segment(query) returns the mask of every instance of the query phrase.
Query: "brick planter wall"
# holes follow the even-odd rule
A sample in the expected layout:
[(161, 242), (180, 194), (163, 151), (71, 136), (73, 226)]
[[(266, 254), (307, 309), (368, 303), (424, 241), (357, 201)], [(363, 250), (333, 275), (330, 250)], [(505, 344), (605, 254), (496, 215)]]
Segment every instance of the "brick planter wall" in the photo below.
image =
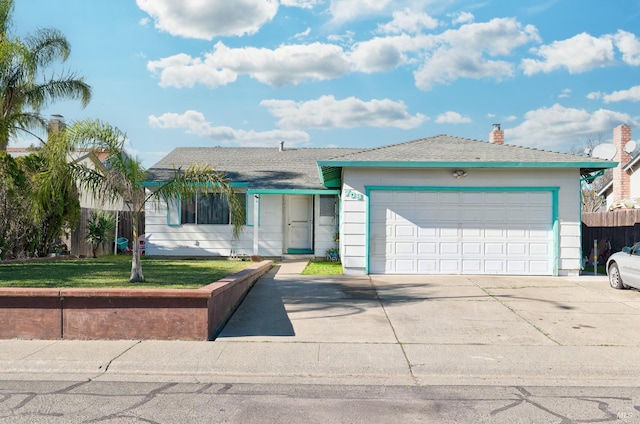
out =
[(199, 289), (0, 289), (0, 338), (57, 339), (147, 339), (170, 340), (208, 340), (213, 339), (256, 281), (273, 267), (272, 261), (262, 261), (240, 272)]

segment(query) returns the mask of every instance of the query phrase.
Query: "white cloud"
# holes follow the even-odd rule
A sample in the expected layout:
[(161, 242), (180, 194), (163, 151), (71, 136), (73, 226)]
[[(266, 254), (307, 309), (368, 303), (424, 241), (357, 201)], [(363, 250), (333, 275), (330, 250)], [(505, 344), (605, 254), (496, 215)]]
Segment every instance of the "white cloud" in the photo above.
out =
[(156, 28), (174, 35), (183, 37), (210, 40), (217, 36), (239, 36), (256, 33), (264, 24), (272, 20), (278, 11), (278, 0), (250, 0), (216, 1), (188, 0), (177, 1), (173, 0), (136, 0), (138, 7), (147, 13), (153, 18)]
[(377, 38), (355, 44), (352, 49), (349, 55), (350, 60), (353, 62), (354, 70), (367, 73), (380, 72), (384, 72), (389, 71), (407, 62), (408, 58), (404, 52), (413, 48), (413, 39), (407, 35), (399, 35), (401, 36)]
[(242, 48), (229, 48), (219, 41), (214, 47), (213, 53), (206, 54), (204, 60), (181, 54), (155, 61), (150, 61), (146, 67), (153, 72), (160, 72), (160, 86), (191, 87), (197, 83), (215, 87), (235, 81), (238, 74), (246, 74), (259, 81), (274, 86), (282, 86), (286, 84), (296, 84), (310, 80), (324, 80), (338, 77), (348, 73), (351, 67), (349, 60), (339, 46), (329, 44), (315, 43), (307, 45), (298, 44), (281, 46), (274, 50), (263, 48), (246, 47)]
[(572, 90), (567, 88), (562, 90), (561, 94), (558, 95), (558, 98), (566, 98), (570, 97)]
[(303, 38), (307, 37), (311, 32), (311, 28), (309, 27), (307, 27), (305, 31), (298, 33), (293, 36), (294, 39)]
[(404, 9), (393, 12), (393, 20), (385, 24), (379, 24), (377, 31), (386, 34), (418, 33), (423, 29), (435, 29), (438, 25), (438, 20), (423, 12), (412, 11), (409, 7)]
[(514, 115), (511, 115), (506, 117), (504, 119), (505, 122), (512, 122), (518, 119), (518, 117)]
[(202, 137), (208, 137), (223, 143), (235, 143), (244, 146), (272, 146), (281, 141), (285, 141), (292, 146), (308, 143), (310, 137), (306, 132), (295, 130), (274, 130), (261, 132), (252, 130), (240, 130), (225, 126), (214, 126), (206, 120), (205, 116), (201, 112), (193, 110), (188, 110), (182, 114), (172, 113), (165, 113), (159, 116), (150, 115), (148, 119), (149, 125), (154, 128), (169, 129), (183, 129), (186, 133)]
[(311, 9), (320, 4), (324, 1), (322, 0), (281, 0), (280, 2), (283, 6), (303, 8), (304, 9)]
[(464, 116), (457, 112), (452, 111), (448, 111), (439, 115), (435, 120), (436, 123), (443, 124), (459, 124), (470, 123), (473, 121), (469, 118)]
[(403, 65), (410, 65), (415, 69), (414, 76), (417, 88), (428, 90), (436, 84), (448, 84), (460, 78), (494, 78), (498, 80), (514, 76), (514, 64), (496, 57), (511, 55), (516, 48), (539, 38), (536, 28), (532, 26), (523, 26), (513, 18), (497, 18), (485, 23), (472, 23), (437, 34), (411, 36), (407, 34), (374, 38), (353, 44), (348, 51), (336, 44), (320, 43), (282, 45), (274, 49), (250, 47), (232, 48), (221, 42), (216, 43), (212, 51), (200, 57), (194, 57), (184, 53), (148, 62), (147, 66), (150, 71), (159, 75), (161, 87), (192, 87), (196, 84), (216, 87), (235, 82), (240, 75), (247, 75), (261, 82), (276, 87), (310, 81), (328, 80), (346, 75), (352, 72), (387, 72)]
[(597, 67), (603, 67), (614, 63), (614, 50), (612, 40), (610, 36), (604, 36), (597, 38), (585, 33), (581, 33), (571, 38), (560, 41), (555, 41), (550, 44), (532, 50), (543, 60), (531, 59), (523, 59), (521, 65), (523, 70), (526, 75), (532, 75), (540, 72), (547, 73), (564, 67), (572, 74), (585, 72)]
[(615, 91), (609, 94), (603, 94), (602, 97), (605, 103), (617, 102), (622, 101), (629, 101), (636, 102), (640, 101), (640, 85), (638, 85), (626, 90)]
[(469, 12), (461, 12), (453, 16), (452, 23), (455, 24), (462, 24), (472, 22), (475, 18), (473, 14)]
[(329, 11), (333, 18), (334, 22), (341, 23), (361, 18), (368, 16), (380, 14), (387, 10), (387, 8), (393, 4), (393, 0), (331, 0)]
[(489, 77), (499, 79), (514, 76), (514, 66), (510, 62), (488, 58), (500, 55), (509, 55), (516, 48), (534, 40), (539, 40), (539, 36), (536, 28), (529, 25), (524, 27), (513, 18), (497, 18), (485, 23), (473, 23), (464, 25), (457, 29), (448, 30), (438, 35), (417, 37), (416, 42), (423, 42), (426, 50), (437, 45), (431, 52), (427, 52), (425, 60), (421, 68), (414, 72), (416, 84), (420, 89), (427, 90), (431, 89), (434, 84), (448, 84), (460, 78), (470, 78), (477, 79)]
[(626, 63), (630, 65), (636, 66), (640, 65), (640, 40), (633, 34), (625, 31), (619, 30), (613, 37), (616, 46), (623, 55), (622, 59)]
[(234, 82), (237, 78), (237, 73), (229, 69), (221, 69), (218, 67), (207, 58), (203, 60), (199, 58), (193, 58), (186, 54), (178, 54), (169, 57), (147, 63), (147, 69), (154, 73), (160, 73), (160, 86), (165, 87), (175, 87), (179, 88), (188, 87), (192, 87), (197, 83), (206, 85), (213, 88)]
[(322, 129), (368, 127), (387, 128), (391, 127), (405, 129), (416, 128), (429, 119), (422, 114), (410, 115), (404, 103), (386, 99), (365, 101), (352, 97), (337, 101), (333, 96), (323, 96), (317, 99), (304, 102), (298, 102), (291, 100), (262, 100), (261, 105), (267, 107), (271, 114), (281, 119), (276, 123), (280, 128), (289, 129)]
[(505, 129), (505, 142), (509, 144), (516, 144), (531, 147), (559, 151), (565, 150), (571, 147), (599, 134), (608, 134), (617, 126), (622, 123), (637, 124), (630, 115), (623, 113), (605, 109), (601, 109), (591, 112), (584, 109), (569, 108), (555, 103), (553, 106), (530, 111), (525, 114), (525, 120), (519, 125), (510, 129)]
[(139, 25), (144, 26), (145, 26), (149, 25), (150, 21), (150, 19), (146, 17), (145, 18), (141, 18), (139, 21)]
[(594, 100), (602, 98), (603, 93), (598, 91), (594, 92), (591, 92), (586, 95), (587, 98), (591, 100)]

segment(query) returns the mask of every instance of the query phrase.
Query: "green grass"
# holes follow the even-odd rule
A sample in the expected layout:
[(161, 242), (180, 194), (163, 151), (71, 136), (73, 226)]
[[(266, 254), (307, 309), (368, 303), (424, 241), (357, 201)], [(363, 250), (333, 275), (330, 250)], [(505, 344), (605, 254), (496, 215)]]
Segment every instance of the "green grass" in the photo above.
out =
[(310, 261), (302, 273), (302, 275), (343, 275), (343, 269), (341, 263), (337, 262), (319, 261)]
[(186, 259), (165, 259), (142, 257), (142, 270), (146, 281), (142, 283), (130, 283), (131, 256), (121, 255), (112, 255), (94, 259), (64, 259), (6, 264), (0, 262), (0, 287), (53, 288), (174, 288), (195, 289), (214, 282), (249, 266), (251, 262), (216, 260)]

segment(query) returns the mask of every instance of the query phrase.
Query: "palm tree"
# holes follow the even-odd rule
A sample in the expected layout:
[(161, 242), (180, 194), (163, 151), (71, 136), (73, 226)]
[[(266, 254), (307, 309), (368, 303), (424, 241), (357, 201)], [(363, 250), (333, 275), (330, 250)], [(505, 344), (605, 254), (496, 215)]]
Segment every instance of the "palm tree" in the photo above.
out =
[(87, 167), (79, 162), (71, 164), (72, 171), (80, 187), (104, 202), (124, 201), (132, 214), (132, 223), (133, 249), (130, 282), (144, 282), (140, 257), (139, 247), (137, 242), (139, 234), (137, 224), (140, 214), (148, 203), (152, 203), (158, 207), (162, 204), (167, 204), (183, 196), (188, 197), (200, 192), (213, 192), (225, 195), (228, 201), (234, 229), (234, 237), (238, 237), (244, 223), (244, 207), (234, 193), (229, 180), (221, 173), (208, 166), (192, 165), (187, 170), (176, 169), (173, 177), (150, 190), (145, 190), (143, 185), (148, 180), (148, 172), (138, 159), (131, 158), (124, 150), (126, 135), (118, 129), (100, 121), (79, 121), (60, 132), (64, 141), (59, 144), (68, 147), (86, 147), (109, 153), (106, 163), (106, 172), (101, 172)]
[(41, 110), (58, 100), (79, 99), (84, 108), (91, 99), (91, 88), (82, 78), (73, 73), (64, 73), (58, 76), (52, 75), (42, 81), (36, 81), (42, 74), (42, 70), (58, 61), (64, 62), (70, 54), (70, 44), (63, 34), (55, 29), (41, 29), (21, 40), (8, 34), (13, 10), (13, 0), (0, 0), (0, 151), (6, 151), (10, 138), (15, 137), (20, 130), (36, 136), (32, 131), (46, 129), (47, 121), (40, 114)]

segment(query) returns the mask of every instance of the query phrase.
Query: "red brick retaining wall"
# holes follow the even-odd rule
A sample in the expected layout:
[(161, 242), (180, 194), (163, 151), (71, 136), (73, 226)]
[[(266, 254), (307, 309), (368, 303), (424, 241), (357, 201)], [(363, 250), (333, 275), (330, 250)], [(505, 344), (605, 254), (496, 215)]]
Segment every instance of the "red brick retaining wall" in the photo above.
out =
[(51, 339), (148, 339), (171, 340), (209, 340), (214, 338), (254, 283), (272, 267), (272, 261), (262, 261), (240, 272), (198, 289), (22, 289), (0, 288), (0, 338)]

